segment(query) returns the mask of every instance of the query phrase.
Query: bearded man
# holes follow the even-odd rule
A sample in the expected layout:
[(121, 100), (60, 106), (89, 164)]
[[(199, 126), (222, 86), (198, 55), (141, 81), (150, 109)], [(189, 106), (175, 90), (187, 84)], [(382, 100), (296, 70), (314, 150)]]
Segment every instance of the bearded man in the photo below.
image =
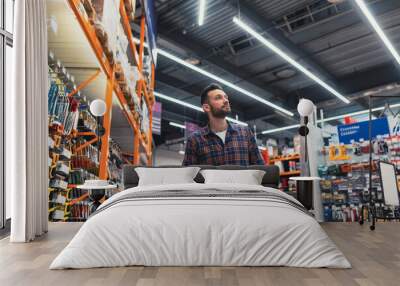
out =
[(239, 165), (243, 166), (254, 165), (265, 165), (258, 149), (254, 135), (248, 127), (229, 123), (225, 118), (231, 111), (228, 95), (223, 91), (222, 87), (214, 83), (206, 87), (201, 94), (201, 101), (202, 107), (208, 118), (208, 124), (200, 130), (193, 133), (187, 138), (185, 154), (182, 166), (197, 165)]

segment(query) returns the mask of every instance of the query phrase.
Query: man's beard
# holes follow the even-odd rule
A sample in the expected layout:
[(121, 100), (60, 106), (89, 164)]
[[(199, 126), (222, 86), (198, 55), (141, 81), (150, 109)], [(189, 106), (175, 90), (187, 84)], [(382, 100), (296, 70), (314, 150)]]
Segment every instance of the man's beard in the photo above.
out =
[(231, 111), (229, 107), (229, 110), (227, 111), (222, 108), (221, 109), (217, 109), (210, 105), (210, 110), (213, 117), (220, 118), (225, 118)]

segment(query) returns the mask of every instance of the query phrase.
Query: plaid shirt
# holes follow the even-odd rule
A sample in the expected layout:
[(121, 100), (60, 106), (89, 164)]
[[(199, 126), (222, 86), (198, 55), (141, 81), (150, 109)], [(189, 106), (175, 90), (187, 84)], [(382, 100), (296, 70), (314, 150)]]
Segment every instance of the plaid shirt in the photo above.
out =
[(261, 156), (255, 139), (250, 129), (239, 125), (232, 125), (228, 123), (228, 126), (224, 144), (220, 137), (210, 130), (209, 125), (195, 132), (187, 139), (185, 155), (182, 165), (184, 166), (193, 165), (240, 165), (244, 166), (253, 165), (265, 165), (264, 161)]

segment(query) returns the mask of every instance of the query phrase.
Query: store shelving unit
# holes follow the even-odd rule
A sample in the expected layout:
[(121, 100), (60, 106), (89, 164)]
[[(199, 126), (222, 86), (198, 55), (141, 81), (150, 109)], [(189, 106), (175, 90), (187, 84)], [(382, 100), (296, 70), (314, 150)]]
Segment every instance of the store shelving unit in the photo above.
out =
[(383, 195), (378, 167), (378, 160), (388, 161), (396, 164), (398, 154), (399, 136), (387, 136), (376, 141), (382, 146), (386, 145), (385, 149), (375, 148), (380, 153), (373, 153), (371, 157), (371, 164), (369, 161), (369, 150), (374, 146), (364, 141), (351, 144), (330, 145), (329, 147), (325, 147), (320, 151), (325, 157), (326, 165), (319, 166), (318, 170), (319, 176), (323, 179), (320, 181), (321, 193), (321, 199), (324, 210), (324, 217), (325, 221), (345, 221), (349, 222), (358, 221), (363, 221), (363, 219), (371, 220), (371, 213), (368, 207), (370, 201), (373, 200), (375, 210), (379, 217), (400, 217), (398, 208), (393, 210), (384, 204)]
[(68, 178), (71, 171), (71, 166), (70, 162), (72, 154), (70, 140), (77, 132), (70, 126), (66, 130), (65, 125), (70, 115), (69, 109), (70, 107), (69, 97), (67, 91), (73, 84), (65, 75), (62, 68), (52, 61), (51, 57), (49, 57), (49, 63), (51, 63), (54, 69), (49, 66), (49, 79), (52, 83), (49, 92), (49, 116), (48, 120), (49, 136), (48, 140), (49, 150), (49, 160), (48, 164), (49, 168), (49, 220), (58, 221), (64, 221), (68, 215), (68, 211), (66, 205), (70, 189), (68, 187)]
[(294, 176), (299, 175), (301, 174), (300, 170), (296, 170), (294, 171), (280, 172), (280, 176), (282, 177), (287, 176)]
[[(68, 76), (60, 61), (56, 61), (52, 52), (49, 58), (49, 80), (51, 84), (48, 96), (49, 104), (49, 137), (48, 141), (49, 149), (49, 220), (56, 221), (85, 221), (90, 214), (90, 203), (88, 191), (77, 189), (77, 185), (83, 184), (86, 179), (98, 179), (99, 165), (97, 158), (97, 136), (95, 130), (97, 126), (97, 122), (87, 109), (88, 105), (84, 96), (80, 94), (83, 89), (96, 79), (100, 72), (98, 71), (77, 87)], [(108, 179), (113, 181), (117, 186), (121, 186), (122, 165), (122, 153), (118, 145), (110, 139), (110, 146), (108, 171)], [(107, 196), (113, 195), (110, 192)], [(68, 125), (67, 130), (64, 125)]]
[[(92, 20), (96, 16), (90, 0), (77, 1), (71, 0), (69, 4), (85, 34), (98, 60), (100, 69), (77, 86), (71, 81), (70, 77), (60, 62), (54, 59), (54, 55), (50, 53), (49, 58), (51, 82), (59, 87), (49, 91), (49, 107), (52, 103), (53, 108), (49, 113), (49, 219), (55, 221), (85, 221), (90, 214), (91, 208), (88, 190), (77, 189), (77, 185), (83, 184), (86, 179), (107, 179), (120, 187), (122, 166), (123, 162), (139, 164), (139, 148), (142, 147), (141, 152), (146, 154), (147, 164), (152, 164), (152, 136), (151, 132), (154, 79), (154, 65), (152, 65), (151, 77), (145, 78), (143, 71), (145, 20), (143, 15), (141, 19), (141, 34), (138, 48), (134, 42), (124, 1), (120, 2), (119, 11), (134, 59), (135, 64), (139, 72), (135, 87), (126, 94), (126, 86), (128, 81), (123, 81), (124, 76), (120, 66), (115, 61), (110, 61), (96, 33)], [(99, 157), (98, 152), (97, 122), (87, 109), (88, 104), (81, 94), (82, 90), (99, 77), (102, 71), (105, 75), (107, 82), (105, 101), (106, 105), (106, 113), (103, 119), (104, 133)], [(119, 147), (110, 137), (112, 98), (114, 92), (134, 133), (134, 152), (128, 162)], [(142, 132), (140, 118), (137, 109), (141, 107), (148, 108), (149, 120), (149, 129), (147, 134)], [(134, 90), (139, 102), (132, 100)], [(92, 11), (90, 20), (86, 13), (88, 9)], [(106, 199), (114, 193), (106, 192)]]
[(301, 176), (301, 171), (297, 169), (296, 164), (297, 166), (300, 159), (300, 155), (296, 153), (290, 155), (270, 157), (267, 150), (262, 150), (262, 154), (266, 164), (269, 165), (275, 165), (279, 163), (280, 167), (280, 190), (285, 192), (291, 195), (295, 196), (295, 190), (296, 188), (294, 182), (289, 181), (289, 177), (296, 176)]
[(147, 134), (141, 132), (138, 116), (131, 105), (128, 104), (127, 100), (122, 91), (121, 83), (117, 80), (119, 73), (119, 67), (106, 56), (110, 51), (106, 51), (96, 33), (96, 29), (93, 24), (97, 16), (94, 8), (89, 0), (67, 0), (86, 37), (96, 56), (101, 69), (105, 75), (107, 80), (107, 85), (105, 99), (107, 108), (103, 123), (105, 130), (102, 140), (99, 177), (102, 179), (107, 179), (108, 149), (109, 151), (108, 140), (110, 135), (111, 119), (112, 93), (115, 93), (122, 108), (124, 114), (133, 130), (134, 135), (133, 142), (133, 164), (139, 164), (139, 151), (140, 145), (144, 148), (147, 159), (147, 164), (151, 166), (152, 160), (152, 108), (154, 101), (153, 88), (154, 90), (154, 62), (151, 66), (152, 73), (150, 83), (147, 83), (143, 74), (143, 64), (145, 33), (145, 16), (141, 15), (141, 29), (139, 47), (139, 51), (134, 41), (125, 5), (125, 1), (121, 0), (119, 10), (124, 30), (125, 31), (134, 60), (139, 72), (138, 84), (136, 87), (137, 97), (141, 100), (145, 101), (149, 116), (149, 130)]
[(300, 154), (291, 154), (293, 155), (281, 156), (277, 156), (272, 158), (268, 158), (267, 165), (273, 165), (278, 162), (280, 162), (282, 167), (281, 169), (280, 176), (289, 176), (300, 175), (300, 170), (296, 170), (296, 166), (290, 166), (290, 162), (299, 162), (300, 158)]
[(298, 154), (292, 154), (294, 155), (284, 156), (280, 156), (270, 159), (270, 162), (273, 163), (277, 161), (283, 161), (298, 160), (300, 159), (300, 155)]

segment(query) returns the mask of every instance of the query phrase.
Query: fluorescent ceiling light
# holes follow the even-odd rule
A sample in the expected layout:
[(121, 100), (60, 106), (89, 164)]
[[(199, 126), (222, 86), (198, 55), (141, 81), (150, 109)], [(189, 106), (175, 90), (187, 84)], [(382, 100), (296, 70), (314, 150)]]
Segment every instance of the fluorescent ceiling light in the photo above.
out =
[(178, 63), (199, 73), (221, 83), (224, 85), (233, 89), (268, 106), (288, 115), (293, 116), (294, 114), (288, 110), (277, 105), (258, 96), (253, 93), (242, 88), (237, 85), (219, 77), (187, 62), (182, 59), (171, 54), (165, 51), (158, 49), (157, 52), (161, 55), (166, 57)]
[(199, 20), (198, 22), (199, 26), (203, 25), (204, 23), (204, 18), (206, 7), (206, 0), (200, 0), (199, 3)]
[(173, 122), (169, 122), (169, 125), (183, 129), (186, 129), (186, 126), (184, 125)]
[(227, 120), (236, 124), (242, 125), (244, 126), (248, 126), (248, 124), (239, 120), (233, 119), (235, 118), (227, 117), (226, 118)]
[[(367, 110), (363, 110), (346, 114), (331, 117), (323, 119), (324, 120), (317, 120), (317, 123), (332, 121), (342, 119), (345, 117), (350, 116), (355, 116), (369, 113), (369, 109), (365, 109)], [(268, 134), (286, 130), (294, 129), (295, 128), (300, 127), (300, 125), (291, 125), (289, 126), (267, 130), (263, 131), (262, 134)], [(383, 107), (379, 107), (371, 109), (372, 112), (381, 111), (379, 110), (384, 110), (385, 106), (381, 106)], [(396, 108), (400, 107), (400, 102), (396, 104), (390, 105), (390, 108)]]
[[(348, 116), (355, 116), (369, 113), (369, 109), (368, 109), (360, 111), (332, 117), (331, 117), (321, 120), (317, 120), (317, 123), (331, 121), (341, 119)], [(379, 107), (371, 109), (372, 112), (381, 111), (379, 110), (384, 110), (385, 106), (381, 106), (383, 107)], [(391, 105), (390, 104), (390, 108), (396, 108), (400, 107), (400, 103), (395, 104)]]
[(184, 106), (201, 112), (204, 112), (202, 108), (199, 107), (183, 101), (179, 100), (175, 98), (173, 98), (169, 96), (167, 96), (158, 92), (154, 91), (154, 94), (155, 96), (168, 101)]
[[(197, 111), (204, 112), (202, 108), (197, 106), (171, 97), (160, 93), (155, 91), (154, 90), (154, 95), (159, 98), (175, 103), (189, 108), (193, 109)], [(230, 117), (226, 117), (227, 120), (231, 122), (245, 126), (248, 126), (248, 124), (244, 122), (234, 119)]]
[[(161, 55), (186, 67), (203, 75), (223, 84), (224, 85), (229, 87), (247, 96), (266, 105), (283, 113), (290, 116), (294, 116), (294, 113), (269, 101), (262, 98), (253, 93), (246, 90), (240, 87), (236, 84), (232, 83), (217, 76), (198, 67), (194, 65), (189, 63), (182, 59), (170, 53), (163, 50), (157, 48), (157, 54)], [(140, 43), (139, 39), (133, 37), (134, 43)], [(147, 45), (145, 42), (145, 48)]]
[(245, 23), (238, 18), (234, 16), (233, 21), (235, 23), (244, 30), (270, 49), (303, 73), (311, 79), (313, 80), (323, 87), (331, 93), (347, 104), (351, 102), (345, 97), (333, 88), (307, 69), (296, 61), (283, 51), (276, 46), (271, 42), (262, 36)]
[(356, 4), (358, 5), (362, 12), (368, 20), (378, 35), (384, 43), (390, 52), (396, 60), (399, 65), (400, 63), (400, 57), (396, 50), (383, 31), (372, 14), (371, 13), (363, 0), (355, 0)]
[(300, 124), (295, 124), (297, 125), (292, 125), (284, 127), (273, 129), (267, 130), (260, 132), (263, 134), (268, 134), (277, 132), (291, 129), (298, 128), (300, 127)]

